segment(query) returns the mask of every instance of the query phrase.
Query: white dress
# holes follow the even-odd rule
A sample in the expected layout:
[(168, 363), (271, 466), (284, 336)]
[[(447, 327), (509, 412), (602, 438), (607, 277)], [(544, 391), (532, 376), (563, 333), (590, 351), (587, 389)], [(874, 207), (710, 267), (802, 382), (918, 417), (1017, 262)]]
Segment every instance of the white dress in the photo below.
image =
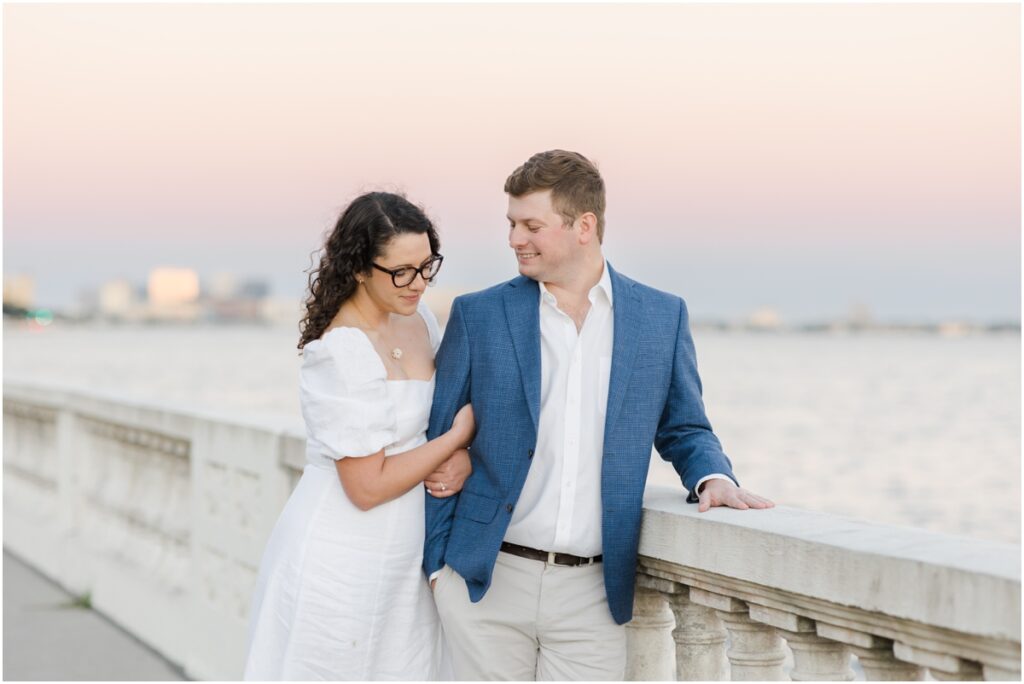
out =
[[(400, 497), (365, 512), (358, 509), (345, 495), (335, 468), (335, 459), (373, 454), (384, 448), (387, 457), (424, 444), (435, 380), (386, 381), (386, 369), (366, 335), (356, 328), (338, 327), (305, 346), (300, 374), (301, 405), (307, 432), (307, 464), (270, 537), (262, 560), (250, 611), (249, 644), (244, 678), (260, 680), (433, 680), (451, 677), (435, 605), (421, 566), (424, 537), (424, 488), (418, 485)], [(440, 336), (436, 319), (422, 303), (419, 309), (436, 352)]]

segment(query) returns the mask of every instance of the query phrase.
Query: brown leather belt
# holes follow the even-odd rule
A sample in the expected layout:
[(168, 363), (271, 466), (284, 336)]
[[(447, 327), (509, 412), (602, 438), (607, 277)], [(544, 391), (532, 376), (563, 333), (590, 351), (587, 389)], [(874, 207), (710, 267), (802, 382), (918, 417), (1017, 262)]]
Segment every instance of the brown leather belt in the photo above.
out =
[(574, 567), (594, 564), (602, 561), (604, 555), (598, 555), (591, 558), (581, 557), (570, 554), (550, 552), (543, 551), (507, 542), (502, 542), (500, 550), (507, 553), (530, 559), (542, 561), (557, 565)]

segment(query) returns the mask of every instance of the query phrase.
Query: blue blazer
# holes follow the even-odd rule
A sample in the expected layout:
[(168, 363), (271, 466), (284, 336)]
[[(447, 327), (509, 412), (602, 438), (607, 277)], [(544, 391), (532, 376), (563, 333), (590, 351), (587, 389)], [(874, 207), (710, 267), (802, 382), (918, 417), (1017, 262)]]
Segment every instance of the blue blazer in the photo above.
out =
[[(523, 276), (455, 300), (436, 360), (436, 385), (428, 432), (431, 440), (449, 429), (459, 408), (471, 401), (478, 429), (470, 449), (473, 471), (459, 495), (446, 498), (426, 497), (426, 532), (423, 567), (428, 575), (448, 564), (466, 581), (471, 601), (478, 602), (489, 588), (495, 561), (531, 464), (536, 443), (541, 387), (541, 362), (539, 318), (540, 292), (537, 282)], [(680, 298), (642, 285), (609, 268), (613, 292), (614, 337), (601, 474), (603, 567), (607, 597), (613, 618), (621, 625), (632, 618), (636, 564), (644, 490), (653, 447), (676, 468), (694, 503), (693, 486), (704, 476), (718, 472), (736, 479), (706, 416), (685, 303)]]

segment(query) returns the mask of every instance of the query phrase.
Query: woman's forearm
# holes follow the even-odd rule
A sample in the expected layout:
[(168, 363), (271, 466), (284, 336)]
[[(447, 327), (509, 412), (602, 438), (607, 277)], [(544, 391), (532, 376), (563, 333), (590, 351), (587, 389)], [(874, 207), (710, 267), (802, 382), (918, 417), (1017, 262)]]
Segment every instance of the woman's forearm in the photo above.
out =
[(430, 441), (400, 454), (385, 457), (382, 451), (372, 456), (361, 458), (345, 458), (335, 462), (345, 492), (355, 505), (362, 510), (367, 510), (396, 498), (420, 485), (426, 477), (451, 456), (453, 452), (464, 445), (453, 432), (449, 431)]

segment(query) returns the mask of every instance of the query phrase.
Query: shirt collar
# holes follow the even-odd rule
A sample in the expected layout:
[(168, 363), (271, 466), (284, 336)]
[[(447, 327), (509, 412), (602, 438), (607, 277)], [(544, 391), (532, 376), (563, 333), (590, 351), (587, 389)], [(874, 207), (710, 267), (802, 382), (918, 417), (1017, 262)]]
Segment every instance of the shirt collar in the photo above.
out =
[[(605, 259), (603, 266), (603, 270), (601, 278), (597, 284), (591, 289), (588, 295), (592, 303), (599, 292), (603, 292), (607, 299), (609, 306), (613, 308), (613, 292), (608, 263)], [(540, 299), (542, 303), (546, 301), (553, 306), (557, 306), (556, 299), (549, 291), (543, 282), (538, 282), (540, 291)]]

